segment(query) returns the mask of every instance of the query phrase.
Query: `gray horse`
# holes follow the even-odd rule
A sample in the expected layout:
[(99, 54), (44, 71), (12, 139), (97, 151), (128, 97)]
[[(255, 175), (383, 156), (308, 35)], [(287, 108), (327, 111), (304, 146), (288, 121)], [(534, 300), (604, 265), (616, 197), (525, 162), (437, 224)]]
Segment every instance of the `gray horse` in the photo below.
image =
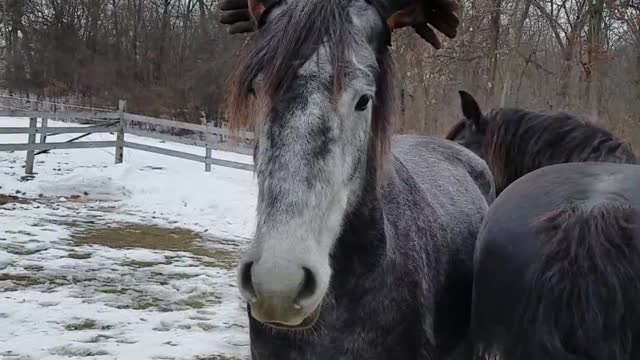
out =
[(397, 114), (396, 87), (387, 41), (393, 28), (408, 25), (408, 8), (397, 9), (363, 0), (304, 0), (267, 6), (250, 0), (251, 17), (261, 26), (247, 54), (241, 58), (229, 85), (229, 118), (234, 127), (255, 123), (257, 139), (255, 162), (259, 188), (255, 237), (239, 266), (239, 287), (248, 304), (252, 356), (254, 360), (277, 359), (404, 359), (440, 359), (464, 353), (470, 314), (473, 250), (479, 226), (494, 194), (493, 179), (485, 163), (470, 151), (448, 140), (416, 136), (391, 136), (392, 115)]

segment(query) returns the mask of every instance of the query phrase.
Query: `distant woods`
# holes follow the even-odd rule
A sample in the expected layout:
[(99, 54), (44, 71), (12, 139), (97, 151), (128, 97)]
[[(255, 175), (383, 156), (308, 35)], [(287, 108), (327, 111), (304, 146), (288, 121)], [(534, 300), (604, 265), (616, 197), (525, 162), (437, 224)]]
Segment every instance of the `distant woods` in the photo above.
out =
[(407, 36), (398, 42), (397, 51), (403, 55), (396, 58), (403, 70), (405, 109), (403, 125), (405, 131), (442, 132), (450, 123), (446, 119), (461, 116), (457, 89), (465, 89), (481, 100), (485, 108), (493, 106), (515, 106), (544, 111), (569, 111), (577, 113), (620, 134), (640, 149), (640, 0), (461, 0), (461, 27), (457, 38), (447, 42), (445, 50), (434, 51), (417, 40), (415, 36)]
[(130, 110), (155, 115), (169, 116), (184, 120), (198, 120), (202, 111), (213, 117), (220, 109), (225, 78), (233, 62), (234, 54), (246, 37), (228, 35), (218, 22), (216, 14), (216, 1), (208, 0), (0, 0), (0, 87), (15, 94), (28, 94), (50, 98), (71, 97), (97, 105), (116, 105), (119, 98), (127, 98)]
[[(465, 89), (477, 97), (486, 108), (497, 105), (526, 107), (535, 110), (565, 110), (579, 113), (621, 134), (640, 148), (640, 0), (460, 0), (461, 25), (457, 39), (445, 40), (445, 49), (434, 51), (410, 31), (400, 31), (394, 39), (395, 58), (400, 70), (403, 107), (398, 131), (441, 134), (460, 114), (457, 89)], [(247, 37), (243, 35), (230, 36), (218, 22), (217, 0), (0, 0), (0, 88), (15, 94), (28, 94), (51, 99), (71, 97), (90, 105), (116, 105), (118, 98), (126, 98), (131, 111), (195, 122), (203, 111), (211, 118), (222, 112), (225, 80)]]

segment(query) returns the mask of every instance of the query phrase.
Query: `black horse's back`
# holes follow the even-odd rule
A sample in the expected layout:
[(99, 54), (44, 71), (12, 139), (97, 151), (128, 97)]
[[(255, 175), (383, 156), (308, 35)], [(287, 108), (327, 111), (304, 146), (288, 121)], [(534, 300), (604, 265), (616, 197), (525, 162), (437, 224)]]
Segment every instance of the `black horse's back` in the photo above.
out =
[(492, 350), (499, 350), (505, 360), (636, 359), (640, 354), (640, 316), (640, 166), (602, 163), (575, 163), (548, 166), (523, 177), (507, 188), (491, 207), (478, 240), (475, 268), (472, 330), (481, 356), (487, 357)]

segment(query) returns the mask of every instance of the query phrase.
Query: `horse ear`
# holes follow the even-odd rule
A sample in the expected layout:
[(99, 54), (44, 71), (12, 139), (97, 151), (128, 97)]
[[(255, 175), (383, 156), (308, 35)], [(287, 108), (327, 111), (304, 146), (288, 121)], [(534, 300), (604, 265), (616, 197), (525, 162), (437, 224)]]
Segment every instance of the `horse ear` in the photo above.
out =
[(469, 121), (477, 128), (478, 128), (482, 119), (482, 113), (480, 108), (474, 97), (465, 91), (461, 90), (460, 89), (459, 93), (461, 100), (461, 104), (463, 113), (465, 118)]
[[(397, 29), (405, 27), (412, 27), (418, 35), (432, 45), (435, 49), (440, 49), (442, 45), (436, 34), (435, 29), (450, 38), (454, 38), (457, 34), (457, 29), (460, 22), (456, 13), (459, 7), (457, 0), (377, 0), (375, 3), (381, 14), (386, 20), (389, 31), (392, 32)], [(374, 0), (366, 0), (373, 4)]]

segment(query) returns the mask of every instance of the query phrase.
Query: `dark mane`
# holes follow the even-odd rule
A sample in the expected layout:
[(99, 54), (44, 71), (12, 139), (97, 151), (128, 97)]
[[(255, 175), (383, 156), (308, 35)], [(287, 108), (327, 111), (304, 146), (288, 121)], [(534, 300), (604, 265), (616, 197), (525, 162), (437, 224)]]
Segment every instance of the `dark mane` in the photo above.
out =
[[(331, 56), (333, 91), (335, 95), (339, 94), (346, 76), (349, 52), (349, 39), (354, 37), (349, 27), (352, 22), (348, 10), (352, 0), (307, 0), (291, 2), (254, 34), (251, 44), (236, 67), (229, 80), (227, 103), (227, 116), (232, 130), (251, 128), (255, 125), (252, 122), (258, 109), (268, 109), (295, 78), (298, 71), (313, 54), (321, 47), (325, 47)], [(383, 160), (387, 157), (390, 141), (392, 117), (396, 114), (397, 101), (393, 63), (388, 49), (384, 47), (378, 54), (377, 93), (374, 103), (373, 130), (376, 141), (375, 145), (378, 176), (382, 171)], [(253, 82), (259, 74), (263, 76), (260, 93), (251, 95)]]
[(600, 162), (625, 163), (636, 163), (636, 158), (630, 146), (618, 139), (607, 130), (566, 113), (545, 114), (516, 109), (505, 108), (496, 110), (487, 115), (488, 126), (483, 145), (488, 164), (495, 178), (497, 192), (501, 190), (520, 177), (539, 168), (558, 163), (595, 161)]

